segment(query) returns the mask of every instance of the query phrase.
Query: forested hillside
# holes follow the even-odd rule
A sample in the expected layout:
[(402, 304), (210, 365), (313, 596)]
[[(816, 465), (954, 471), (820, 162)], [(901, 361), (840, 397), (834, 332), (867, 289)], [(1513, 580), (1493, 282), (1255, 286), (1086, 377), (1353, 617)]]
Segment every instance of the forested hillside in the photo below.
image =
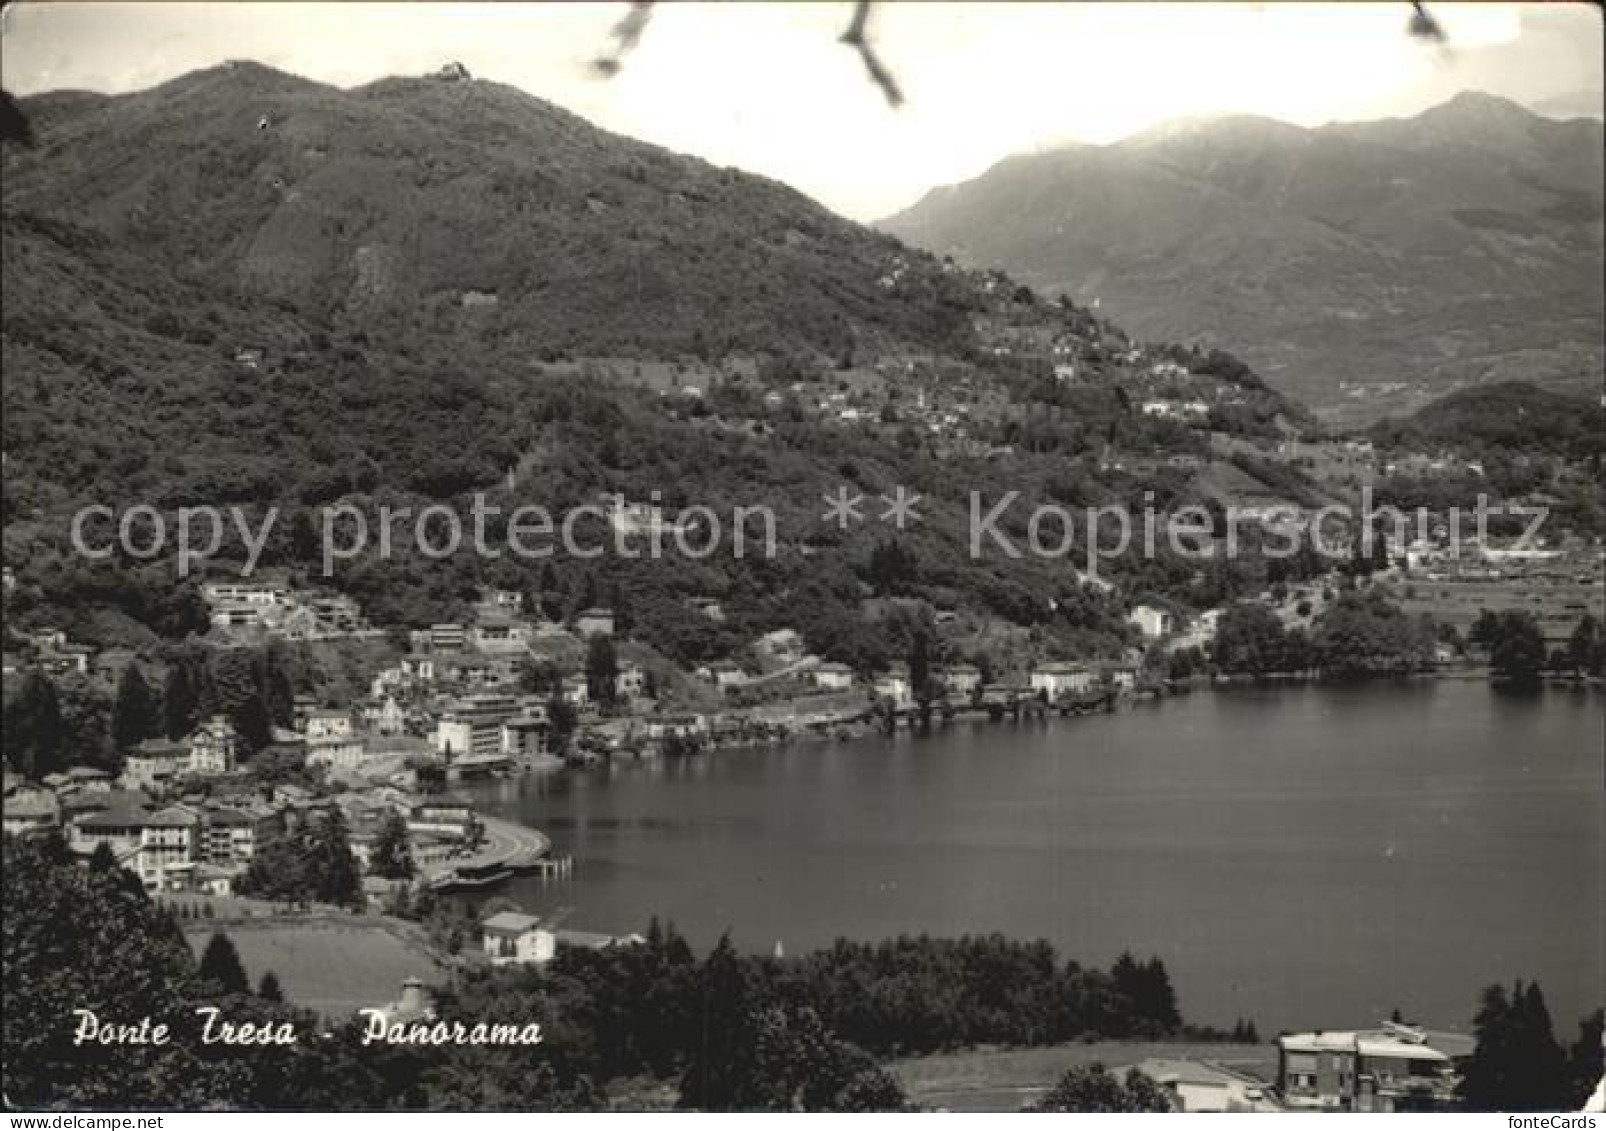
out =
[[(1298, 428), (1306, 417), (1228, 352), (1146, 346), (1072, 302), (1050, 303), (998, 272), (965, 270), (834, 216), (785, 187), (613, 136), (515, 90), (470, 80), (392, 79), (344, 92), (243, 62), (200, 72), (132, 96), (36, 99), (37, 146), (5, 151), (3, 340), (6, 560), (19, 582), (8, 606), (17, 627), (50, 622), (89, 642), (142, 644), (203, 629), (167, 555), (90, 564), (70, 551), (67, 522), (75, 507), (239, 505), (253, 518), (279, 507), (260, 564), (310, 573), (318, 566), (317, 506), (342, 501), (368, 511), (486, 495), (504, 513), (525, 502), (560, 511), (611, 493), (668, 507), (768, 505), (778, 517), (774, 560), (626, 561), (427, 559), (403, 541), (392, 560), (354, 560), (329, 581), (359, 598), (375, 624), (419, 625), (456, 616), (482, 583), (536, 591), (560, 613), (609, 599), (643, 638), (679, 660), (719, 654), (737, 635), (794, 623), (822, 654), (869, 666), (903, 641), (864, 626), (864, 599), (905, 595), (1042, 630), (1084, 651), (1121, 648), (1125, 597), (1147, 590), (1206, 605), (1265, 579), (1263, 565), (1127, 559), (1109, 566), (1124, 591), (1088, 589), (1065, 559), (970, 558), (965, 531), (970, 495), (1022, 494), (1006, 525), (1019, 538), (1031, 505), (1173, 504), (1195, 496), (1191, 473), (1166, 458), (1205, 450), (1203, 427), (1270, 436)], [(900, 532), (872, 522), (844, 531), (821, 520), (826, 497), (845, 485), (870, 499), (901, 486), (922, 496), (921, 522)], [(1197, 398), (1210, 415), (1191, 426), (1139, 410), (1141, 396)], [(690, 596), (721, 598), (729, 618), (719, 627), (688, 609)], [(227, 547), (208, 569), (238, 569)]]

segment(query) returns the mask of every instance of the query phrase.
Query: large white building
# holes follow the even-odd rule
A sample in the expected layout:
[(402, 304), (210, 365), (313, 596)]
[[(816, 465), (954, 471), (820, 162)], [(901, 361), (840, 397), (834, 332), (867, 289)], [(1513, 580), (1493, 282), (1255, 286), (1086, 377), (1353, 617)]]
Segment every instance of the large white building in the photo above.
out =
[(1285, 1107), (1296, 1110), (1375, 1112), (1448, 1110), (1454, 1105), (1460, 1065), (1475, 1049), (1473, 1038), (1460, 1034), (1435, 1032), (1388, 1022), (1375, 1029), (1288, 1033), (1279, 1037), (1278, 1088)]
[(1030, 686), (1033, 692), (1040, 693), (1051, 701), (1067, 694), (1076, 694), (1091, 690), (1095, 681), (1095, 672), (1085, 664), (1065, 661), (1055, 661), (1035, 665), (1030, 674)]
[(437, 722), (435, 737), (435, 751), (443, 756), (490, 755), (503, 753), (503, 724), (518, 713), (518, 703), (512, 696), (486, 692), (457, 699)]
[(238, 734), (224, 715), (216, 714), (208, 718), (187, 740), (190, 751), (189, 764), (191, 772), (201, 774), (217, 774), (230, 773), (235, 769), (238, 749)]
[(1169, 610), (1149, 605), (1137, 605), (1126, 618), (1130, 624), (1134, 625), (1145, 639), (1157, 639), (1172, 632), (1175, 626), (1175, 617)]
[(556, 938), (553, 932), (542, 927), (539, 917), (513, 912), (501, 912), (488, 918), (481, 924), (483, 953), (493, 965), (528, 964), (543, 964), (552, 960), (555, 954)]
[(184, 740), (148, 739), (126, 751), (121, 781), (126, 788), (159, 791), (184, 774), (224, 774), (233, 772), (236, 767), (239, 736), (225, 716), (215, 714)]

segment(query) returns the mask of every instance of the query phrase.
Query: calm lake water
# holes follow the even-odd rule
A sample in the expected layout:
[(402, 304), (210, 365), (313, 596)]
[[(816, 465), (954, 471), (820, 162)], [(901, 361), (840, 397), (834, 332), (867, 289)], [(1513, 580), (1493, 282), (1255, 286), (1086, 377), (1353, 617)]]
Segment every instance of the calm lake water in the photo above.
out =
[(1564, 689), (1513, 699), (1476, 682), (1426, 682), (1407, 685), (1210, 691), (1084, 719), (964, 725), (930, 734), (774, 748), (503, 780), (472, 791), (489, 810), (543, 828), (576, 863), (571, 882), (518, 879), (503, 893), (540, 913), (570, 907), (569, 925), (602, 930), (640, 930), (652, 913), (673, 921), (701, 948), (728, 928), (743, 949), (797, 953), (842, 935), (871, 940), (906, 932), (992, 932), (1047, 939), (1083, 963), (1108, 964), (1122, 949), (1163, 957), (1189, 1020), (1220, 1024), (1251, 1016), (1265, 1033), (1286, 1027), (1343, 1027), (1371, 1023), (1394, 1009), (1443, 1028), (1468, 1026), (1480, 987), (1494, 980), (1539, 979), (1565, 1040), (1575, 1035), (1576, 1017), (1606, 997), (1606, 791), (1603, 787), (1603, 696)]

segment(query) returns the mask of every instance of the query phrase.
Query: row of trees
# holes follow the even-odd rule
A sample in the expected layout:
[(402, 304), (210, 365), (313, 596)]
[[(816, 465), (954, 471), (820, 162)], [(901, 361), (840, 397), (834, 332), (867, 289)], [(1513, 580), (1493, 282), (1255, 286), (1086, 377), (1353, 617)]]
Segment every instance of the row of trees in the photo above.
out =
[(1599, 675), (1606, 660), (1599, 624), (1592, 615), (1585, 615), (1574, 628), (1566, 644), (1547, 652), (1543, 631), (1531, 613), (1522, 609), (1493, 610), (1482, 609), (1468, 634), (1468, 642), (1487, 650), (1491, 670), (1499, 679), (1516, 684), (1534, 683), (1544, 671), (1577, 676), (1588, 674)]
[[(1215, 667), (1224, 673), (1256, 676), (1317, 673), (1338, 678), (1407, 672), (1427, 666), (1439, 641), (1459, 639), (1450, 628), (1438, 625), (1426, 615), (1413, 621), (1377, 589), (1345, 590), (1316, 620), (1310, 633), (1299, 626), (1287, 628), (1270, 608), (1249, 602), (1232, 606), (1222, 616), (1212, 651)], [(1482, 610), (1469, 631), (1465, 643), (1486, 652), (1495, 678), (1514, 684), (1534, 683), (1545, 671), (1576, 676), (1601, 673), (1606, 654), (1599, 625), (1593, 616), (1583, 616), (1564, 646), (1547, 651), (1543, 630), (1533, 615), (1525, 609)], [(1203, 669), (1202, 656), (1177, 657), (1170, 666), (1172, 675), (1187, 675)]]
[(1303, 674), (1315, 671), (1337, 678), (1406, 672), (1430, 663), (1439, 634), (1436, 625), (1428, 618), (1413, 620), (1376, 588), (1345, 590), (1317, 617), (1309, 633), (1299, 626), (1286, 629), (1273, 610), (1256, 603), (1240, 603), (1227, 609), (1219, 623), (1213, 651), (1216, 668), (1226, 673), (1260, 677), (1275, 674)]
[(119, 771), (125, 751), (152, 737), (182, 738), (192, 733), (200, 721), (214, 714), (224, 714), (235, 728), (247, 756), (271, 745), (273, 727), (287, 727), (292, 723), (295, 662), (280, 645), (260, 648), (218, 649), (188, 646), (166, 649), (161, 656), (165, 673), (158, 689), (137, 663), (126, 664), (110, 697), (96, 681), (73, 674), (56, 680), (36, 671), (27, 673), (7, 701), (4, 714), (4, 745), (6, 760), (14, 770), (36, 779), (79, 764)]
[(1471, 1110), (1516, 1112), (1579, 1109), (1601, 1079), (1603, 1071), (1602, 1027), (1606, 1013), (1598, 1009), (1580, 1022), (1578, 1035), (1569, 1052), (1558, 1042), (1545, 998), (1537, 983), (1516, 981), (1509, 991), (1499, 984), (1484, 989), (1474, 1022), (1477, 1045), (1464, 1069), (1458, 1092), (1462, 1103)]

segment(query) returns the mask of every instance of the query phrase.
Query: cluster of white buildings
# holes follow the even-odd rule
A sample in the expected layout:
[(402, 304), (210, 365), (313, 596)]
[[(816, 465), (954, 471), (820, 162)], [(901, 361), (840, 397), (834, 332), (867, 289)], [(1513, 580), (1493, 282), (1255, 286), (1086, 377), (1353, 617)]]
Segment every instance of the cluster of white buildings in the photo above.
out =
[(31, 665), (49, 676), (88, 675), (94, 651), (91, 647), (70, 641), (62, 630), (52, 627), (41, 627), (22, 634), (34, 650), (30, 660), (8, 652), (3, 659), (3, 674), (16, 674)]
[(396, 814), (403, 820), (415, 866), (423, 868), (449, 860), (477, 840), (480, 825), (471, 802), (452, 794), (419, 794), (386, 785), (325, 796), (290, 783), (266, 789), (239, 788), (229, 793), (161, 800), (140, 789), (117, 788), (109, 774), (96, 769), (78, 768), (34, 784), (7, 773), (3, 806), (5, 834), (25, 837), (60, 831), (71, 851), (85, 861), (104, 844), (115, 860), (154, 892), (192, 892), (228, 897), (266, 840), (316, 823), (338, 809), (345, 820), (354, 857), (367, 870), (382, 826)]
[(125, 752), (121, 783), (125, 789), (162, 792), (187, 775), (228, 775), (236, 770), (239, 754), (239, 736), (226, 717), (219, 714), (204, 720), (193, 733), (183, 739), (149, 738)]
[(268, 579), (207, 581), (200, 587), (214, 628), (226, 634), (242, 630), (255, 630), (267, 636), (289, 640), (325, 640), (382, 635), (381, 631), (369, 625), (355, 599), (332, 591), (295, 589), (285, 582)]
[(227, 895), (265, 838), (284, 826), (279, 809), (258, 799), (216, 799), (162, 803), (141, 790), (115, 788), (111, 776), (103, 771), (80, 767), (33, 785), (7, 775), (3, 807), (6, 834), (30, 837), (59, 829), (73, 853), (85, 859), (104, 844), (117, 863), (139, 877), (145, 888), (154, 891), (194, 890)]

